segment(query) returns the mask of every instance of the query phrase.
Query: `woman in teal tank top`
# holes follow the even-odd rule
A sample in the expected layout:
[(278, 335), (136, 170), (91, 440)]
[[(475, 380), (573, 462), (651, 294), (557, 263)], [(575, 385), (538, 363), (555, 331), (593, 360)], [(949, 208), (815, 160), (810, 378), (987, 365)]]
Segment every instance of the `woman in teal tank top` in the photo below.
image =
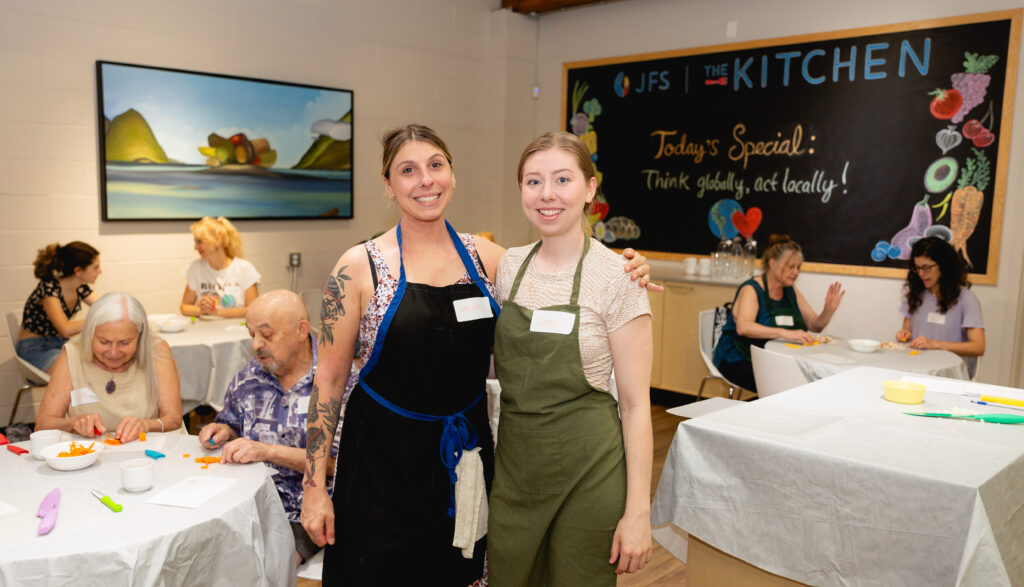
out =
[(787, 236), (772, 235), (762, 260), (764, 273), (741, 284), (733, 301), (733, 306), (713, 354), (713, 362), (727, 379), (743, 388), (756, 391), (749, 348), (752, 343), (761, 346), (772, 338), (785, 338), (810, 344), (815, 339), (808, 331), (819, 332), (827, 326), (845, 293), (838, 281), (829, 286), (822, 312), (817, 314), (795, 286), (803, 260), (802, 247)]

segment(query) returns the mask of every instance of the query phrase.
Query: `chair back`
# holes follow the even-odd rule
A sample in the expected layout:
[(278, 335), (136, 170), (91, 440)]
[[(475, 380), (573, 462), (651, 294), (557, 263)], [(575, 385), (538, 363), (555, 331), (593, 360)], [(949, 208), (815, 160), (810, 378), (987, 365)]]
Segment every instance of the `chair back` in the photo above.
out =
[(714, 309), (704, 310), (699, 313), (699, 347), (703, 359), (710, 369), (714, 368), (711, 360), (713, 353), (713, 349), (711, 345), (714, 327), (715, 308)]
[(751, 355), (758, 396), (762, 398), (808, 383), (806, 378), (793, 357), (768, 351), (755, 345), (750, 345)]
[(21, 329), (21, 321), (22, 309), (8, 311), (6, 318), (12, 345), (15, 349), (15, 358), (20, 372), (23, 378), (31, 384), (38, 386), (44, 386), (48, 384), (50, 378), (48, 374), (17, 355), (16, 350), (16, 346), (20, 337)]

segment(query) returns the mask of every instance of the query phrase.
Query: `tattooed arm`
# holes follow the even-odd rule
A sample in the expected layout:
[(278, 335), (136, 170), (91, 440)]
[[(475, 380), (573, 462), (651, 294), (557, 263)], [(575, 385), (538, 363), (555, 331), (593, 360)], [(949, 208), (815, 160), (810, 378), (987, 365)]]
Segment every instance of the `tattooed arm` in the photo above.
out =
[(311, 393), (307, 419), (307, 439), (303, 483), (302, 523), (312, 540), (319, 546), (334, 542), (334, 513), (332, 504), (326, 490), (326, 476), (331, 465), (329, 454), (340, 417), (341, 402), (353, 358), (360, 316), (372, 293), (372, 282), (364, 247), (358, 245), (345, 253), (327, 278), (322, 301), (318, 346), (318, 365)]

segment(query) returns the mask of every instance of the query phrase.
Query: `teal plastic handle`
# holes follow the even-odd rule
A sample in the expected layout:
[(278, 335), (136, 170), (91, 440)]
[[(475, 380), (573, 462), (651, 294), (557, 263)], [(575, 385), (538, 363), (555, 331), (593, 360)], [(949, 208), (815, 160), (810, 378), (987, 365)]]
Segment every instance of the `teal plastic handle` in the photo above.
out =
[(121, 512), (123, 508), (122, 505), (115, 502), (108, 496), (104, 496), (100, 501), (110, 509), (115, 512)]
[(976, 415), (972, 417), (975, 419), (991, 423), (1014, 424), (1020, 424), (1024, 423), (1024, 416), (1013, 414), (985, 414), (981, 415)]

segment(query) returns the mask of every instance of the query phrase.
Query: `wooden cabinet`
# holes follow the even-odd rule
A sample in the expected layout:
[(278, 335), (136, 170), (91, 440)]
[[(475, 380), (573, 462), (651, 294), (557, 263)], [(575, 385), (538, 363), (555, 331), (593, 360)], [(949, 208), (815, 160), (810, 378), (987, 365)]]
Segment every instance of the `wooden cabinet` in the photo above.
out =
[[(696, 395), (701, 382), (708, 372), (700, 355), (698, 334), (700, 311), (714, 308), (732, 300), (736, 290), (736, 285), (666, 281), (664, 293), (650, 294), (653, 318), (654, 356), (652, 367), (651, 387), (692, 395)], [(727, 396), (728, 386), (720, 381), (710, 381), (705, 385), (704, 396)]]

